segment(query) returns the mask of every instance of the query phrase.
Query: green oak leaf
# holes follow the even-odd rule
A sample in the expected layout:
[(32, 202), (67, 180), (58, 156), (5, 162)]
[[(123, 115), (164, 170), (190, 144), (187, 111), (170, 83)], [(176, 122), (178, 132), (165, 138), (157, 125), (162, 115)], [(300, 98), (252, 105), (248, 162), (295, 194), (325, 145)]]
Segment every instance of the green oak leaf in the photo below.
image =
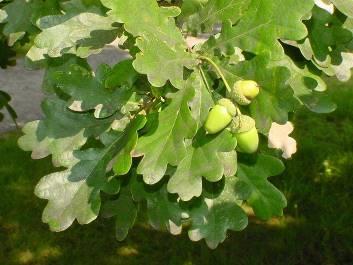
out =
[(108, 218), (115, 217), (115, 223), (116, 233), (115, 233), (117, 240), (121, 241), (125, 239), (129, 231), (133, 226), (135, 222), (137, 216), (138, 208), (132, 197), (129, 186), (121, 189), (119, 196), (117, 199), (105, 202), (102, 209), (102, 217)]
[[(63, 70), (55, 73), (54, 72), (52, 81), (54, 86), (71, 97), (70, 103), (72, 109), (76, 111), (85, 111), (95, 109), (95, 118), (105, 118), (113, 115), (116, 111), (121, 109), (129, 100), (133, 95), (134, 92), (132, 86), (137, 77), (137, 74), (131, 64), (131, 60), (127, 60), (119, 63), (112, 69), (107, 65), (100, 65), (96, 73), (95, 74), (84, 67), (77, 65), (71, 65)], [(106, 87), (107, 81), (109, 81), (108, 84), (110, 88)], [(120, 75), (124, 73), (124, 77)]]
[(32, 151), (31, 158), (34, 159), (41, 159), (46, 157), (52, 154), (52, 162), (55, 167), (61, 167), (59, 166), (69, 167), (78, 161), (73, 157), (72, 152), (79, 149), (86, 143), (87, 139), (83, 134), (84, 129), (77, 134), (69, 137), (63, 138), (58, 138), (58, 139), (47, 137), (41, 140), (38, 139), (37, 132), (39, 125), (41, 121), (34, 121), (26, 124), (22, 129), (24, 134), (23, 136), (19, 138), (18, 143), (21, 149), (25, 151)]
[(109, 162), (123, 149), (125, 143), (132, 137), (136, 137), (137, 131), (146, 124), (144, 116), (137, 116), (128, 126), (122, 134), (106, 147), (101, 149), (94, 149), (92, 148), (81, 151), (75, 151), (73, 154), (77, 162), (70, 168), (64, 171), (51, 174), (42, 178), (36, 188), (35, 194), (40, 198), (49, 200), (49, 201), (43, 213), (43, 221), (48, 224), (53, 231), (61, 231), (67, 229), (76, 218), (80, 224), (86, 224), (92, 221), (97, 217), (100, 207), (101, 202), (100, 197), (100, 190), (106, 190), (111, 191), (110, 185), (106, 183), (110, 180), (106, 177), (106, 173)]
[(95, 13), (104, 14), (105, 14), (106, 10), (106, 8), (101, 4), (100, 0), (67, 0), (65, 1), (60, 1), (60, 5), (64, 12), (66, 13), (70, 13), (75, 14), (87, 12), (87, 10), (89, 10)]
[(145, 200), (147, 203), (147, 212), (148, 218), (150, 225), (156, 229), (162, 230), (166, 230), (173, 234), (180, 234), (182, 229), (181, 225), (182, 218), (184, 214), (186, 214), (185, 210), (182, 209), (177, 200), (176, 196), (172, 196), (167, 192), (166, 185), (164, 184), (157, 187), (151, 186), (146, 185), (140, 177), (134, 176), (131, 181), (131, 190), (134, 200), (138, 202)]
[(40, 198), (50, 200), (43, 212), (42, 219), (44, 223), (48, 223), (51, 230), (57, 232), (65, 230), (73, 223), (75, 219), (81, 224), (87, 224), (96, 219), (99, 211), (101, 202), (98, 189), (96, 187), (92, 187), (87, 184), (85, 180), (73, 182), (68, 179), (71, 173), (69, 169), (64, 171), (53, 173), (42, 178), (35, 188), (35, 194)]
[(237, 153), (234, 149), (233, 151), (227, 152), (222, 152), (218, 153), (218, 157), (219, 157), (223, 165), (224, 172), (224, 176), (226, 177), (230, 177), (235, 175), (237, 170)]
[(133, 64), (136, 70), (143, 74), (147, 74), (149, 80), (152, 85), (157, 87), (161, 87), (169, 80), (175, 87), (180, 88), (183, 86), (183, 71), (184, 67), (191, 68), (197, 63), (190, 53), (186, 52), (187, 46), (183, 37), (180, 31), (176, 26), (173, 18), (181, 12), (177, 7), (161, 8), (155, 0), (130, 0), (127, 6), (125, 0), (103, 0), (102, 3), (111, 10), (108, 14), (119, 22), (124, 24), (125, 30), (137, 38), (136, 43), (141, 52), (136, 55), (136, 59)]
[(239, 162), (237, 176), (242, 183), (242, 185), (237, 184), (237, 188), (242, 190), (238, 191), (241, 195), (243, 189), (247, 189), (248, 197), (244, 198), (253, 209), (257, 217), (266, 220), (274, 216), (281, 216), (283, 213), (283, 208), (286, 207), (286, 200), (283, 194), (274, 186), (268, 181), (268, 177), (278, 175), (283, 172), (284, 166), (280, 159), (270, 156), (261, 154), (257, 158), (255, 164), (250, 164)]
[[(136, 135), (132, 135), (126, 142), (124, 146), (120, 151), (113, 159), (113, 167), (114, 175), (124, 175), (128, 173), (132, 165), (132, 152), (136, 146), (138, 138), (138, 137), (137, 133)], [(119, 132), (111, 130), (111, 131), (101, 135), (100, 139), (103, 144), (107, 146), (109, 145), (119, 137), (124, 132)]]
[(184, 67), (192, 68), (193, 64), (192, 58), (186, 53), (184, 49), (171, 49), (169, 45), (155, 38), (147, 39), (137, 38), (136, 43), (141, 52), (136, 55), (136, 59), (133, 63), (135, 70), (141, 73), (147, 74), (149, 82), (156, 87), (163, 87), (169, 79), (174, 87), (179, 88), (183, 87), (183, 75)]
[(132, 61), (131, 59), (128, 59), (121, 61), (115, 65), (113, 67), (111, 71), (106, 77), (105, 82), (105, 86), (110, 89), (112, 89), (123, 86), (127, 86), (131, 87), (135, 82), (137, 78), (138, 74), (134, 69), (132, 65)]
[[(124, 28), (129, 32), (135, 36), (139, 36), (147, 39), (155, 37), (160, 37), (160, 41), (164, 41), (173, 47), (177, 45), (186, 46), (184, 39), (179, 29), (175, 25), (173, 17), (179, 14), (179, 10), (177, 7), (163, 8), (159, 7), (156, 1), (152, 0), (134, 0), (130, 1), (128, 6), (123, 0), (102, 0), (102, 2), (106, 7), (112, 9), (108, 14), (114, 18), (120, 23), (124, 23)], [(142, 5), (144, 8), (140, 9)], [(139, 19), (136, 19), (138, 15)]]
[(142, 128), (145, 124), (145, 117), (140, 115), (132, 120), (123, 132), (116, 135), (115, 139), (105, 143), (108, 144), (103, 148), (92, 148), (84, 150), (76, 151), (74, 152), (74, 156), (80, 161), (72, 167), (71, 171), (70, 180), (75, 181), (79, 181), (83, 179), (90, 180), (95, 183), (96, 181), (100, 182), (102, 178), (105, 174), (107, 170), (108, 164), (112, 161), (114, 157), (125, 151), (125, 146), (131, 141), (136, 141), (137, 136), (137, 131)]
[(195, 197), (199, 197), (202, 192), (202, 177), (209, 181), (214, 182), (220, 181), (224, 174), (224, 166), (222, 160), (223, 156), (219, 156), (219, 153), (230, 152), (236, 148), (236, 140), (229, 131), (225, 130), (218, 134), (214, 135), (207, 135), (204, 130), (200, 130), (186, 150), (186, 155), (179, 163), (175, 172), (171, 177), (168, 183), (168, 191), (171, 193), (177, 193), (183, 201), (188, 201)]
[[(110, 171), (106, 174), (106, 180), (104, 184), (101, 188), (101, 190), (105, 193), (109, 195), (116, 195), (120, 192), (122, 183), (122, 181), (116, 178), (114, 174)], [(108, 164), (108, 168), (109, 170), (109, 166)]]
[(198, 241), (204, 238), (207, 244), (211, 249), (215, 249), (219, 243), (222, 243), (226, 238), (228, 230), (239, 231), (243, 230), (248, 225), (248, 219), (246, 214), (241, 207), (242, 201), (238, 199), (235, 189), (237, 179), (233, 177), (234, 178), (226, 178), (225, 182), (224, 189), (218, 197), (210, 199), (208, 198), (202, 197), (198, 205), (194, 206), (190, 212), (191, 226), (188, 232), (190, 239), (194, 241)]
[(209, 0), (185, 0), (182, 2), (181, 9), (181, 13), (179, 17), (178, 15), (178, 19), (180, 18), (182, 19), (187, 18), (201, 10), (208, 1)]
[(15, 0), (10, 3), (6, 5), (3, 9), (6, 13), (8, 17), (15, 18), (15, 17), (18, 19), (10, 19), (6, 24), (2, 32), (7, 36), (9, 36), (11, 44), (13, 44), (19, 39), (23, 37), (27, 31), (33, 31), (33, 26), (30, 19), (32, 14), (31, 11), (31, 7), (32, 3), (28, 1)]
[(265, 0), (252, 0), (240, 21), (233, 26), (230, 21), (223, 24), (221, 35), (216, 39), (211, 39), (205, 44), (204, 49), (208, 51), (215, 49), (221, 49), (227, 53), (234, 53), (234, 46), (238, 47), (242, 50), (256, 54), (265, 53), (270, 55), (271, 59), (277, 59), (282, 57), (284, 52), (279, 40), (280, 39), (298, 40), (302, 39), (308, 34), (305, 26), (302, 22), (302, 18), (311, 11), (314, 5), (313, 1), (303, 0), (275, 0), (271, 1)]
[(124, 175), (128, 173), (132, 165), (132, 159), (131, 154), (137, 143), (137, 138), (138, 140), (137, 134), (136, 136), (131, 138), (126, 144), (123, 150), (115, 157), (114, 161), (114, 165), (113, 169), (115, 174), (118, 175)]
[(308, 67), (300, 68), (287, 56), (285, 56), (280, 60), (271, 62), (269, 65), (271, 67), (276, 67), (280, 66), (285, 67), (290, 70), (291, 75), (288, 80), (288, 83), (291, 87), (294, 93), (294, 96), (300, 100), (308, 109), (314, 112), (321, 113), (329, 113), (335, 110), (336, 106), (331, 100), (327, 94), (323, 93), (327, 88), (326, 83), (318, 76), (309, 71)]
[(353, 37), (351, 32), (348, 30), (343, 28), (343, 24), (337, 16), (332, 15), (325, 11), (317, 7), (315, 7), (312, 11), (311, 19), (306, 22), (307, 26), (309, 30), (308, 38), (312, 47), (313, 53), (317, 60), (321, 61), (325, 61), (328, 55), (334, 54), (331, 49), (341, 44), (345, 44), (352, 40)]
[(113, 41), (117, 36), (117, 29), (111, 25), (115, 22), (110, 17), (106, 17), (95, 13), (86, 12), (75, 15), (69, 13), (64, 15), (48, 16), (41, 18), (38, 23), (38, 27), (43, 31), (34, 39), (34, 45), (29, 51), (27, 55), (28, 58), (33, 61), (38, 61), (44, 59), (46, 54), (50, 57), (59, 57), (66, 53), (71, 53), (84, 58), (96, 53), (100, 52), (104, 45)]
[(7, 106), (11, 100), (11, 96), (7, 93), (1, 90), (0, 91), (0, 110)]
[[(204, 1), (198, 4), (202, 6), (201, 8), (197, 8), (197, 12), (187, 18), (187, 27), (192, 30), (200, 31), (199, 28), (202, 31), (210, 32), (213, 30), (213, 26), (218, 23), (230, 20), (233, 24), (239, 20), (246, 10), (251, 0), (214, 0), (210, 1)], [(186, 4), (182, 4), (184, 5), (184, 11), (185, 13)]]
[(137, 173), (143, 175), (144, 181), (148, 184), (155, 184), (161, 180), (165, 173), (168, 165), (176, 166), (186, 155), (186, 145), (184, 141), (186, 139), (191, 139), (194, 135), (196, 131), (197, 125), (193, 119), (188, 104), (194, 95), (194, 91), (191, 82), (186, 82), (184, 88), (175, 93), (170, 96), (170, 104), (159, 113), (157, 129), (144, 135), (139, 138), (137, 146), (135, 150), (135, 156), (144, 156), (137, 168)]
[(87, 71), (92, 71), (91, 67), (89, 65), (86, 60), (71, 54), (66, 54), (61, 57), (57, 58), (48, 58), (45, 62), (45, 73), (43, 79), (42, 85), (42, 89), (47, 93), (52, 94), (56, 92), (57, 92), (57, 85), (56, 78), (57, 72), (67, 72), (69, 68), (73, 65), (78, 65), (83, 68), (87, 69)]
[(27, 33), (32, 34), (37, 33), (36, 24), (37, 19), (43, 16), (59, 14), (60, 13), (60, 9), (57, 1), (42, 1), (34, 0), (30, 1), (14, 0), (5, 6), (4, 8), (9, 18), (5, 26), (3, 31), (5, 35), (9, 37), (9, 45), (11, 46), (17, 41), (23, 37)]
[(98, 119), (94, 118), (93, 114), (88, 112), (84, 113), (74, 112), (67, 108), (67, 103), (62, 100), (57, 98), (51, 97), (52, 98), (45, 99), (42, 103), (42, 109), (44, 114), (44, 118), (40, 124), (38, 130), (37, 134), (39, 141), (46, 137), (53, 138), (64, 138), (76, 135), (84, 129), (84, 137), (94, 136), (98, 136), (109, 128), (114, 120), (114, 116), (110, 118), (104, 119)]
[(336, 14), (332, 15), (325, 11), (317, 7), (313, 9), (311, 18), (306, 24), (309, 30), (309, 34), (307, 39), (304, 42), (298, 43), (298, 45), (306, 59), (311, 60), (321, 70), (330, 76), (336, 75), (339, 80), (346, 81), (350, 78), (350, 70), (353, 66), (351, 62), (352, 56), (353, 56), (351, 52), (347, 51), (347, 45), (353, 38), (353, 33), (344, 27), (344, 24)]
[(214, 104), (211, 93), (209, 92), (203, 79), (200, 73), (194, 72), (189, 78), (189, 82), (191, 82), (191, 85), (194, 89), (195, 95), (191, 101), (189, 103), (191, 113), (194, 119), (198, 124), (198, 128), (202, 127), (206, 120), (210, 109)]

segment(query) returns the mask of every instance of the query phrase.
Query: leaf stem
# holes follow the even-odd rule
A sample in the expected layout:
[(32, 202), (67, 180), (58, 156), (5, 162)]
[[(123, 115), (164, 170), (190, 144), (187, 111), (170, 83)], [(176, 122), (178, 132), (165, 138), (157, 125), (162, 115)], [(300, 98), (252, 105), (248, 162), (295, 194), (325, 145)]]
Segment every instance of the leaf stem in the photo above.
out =
[(203, 79), (207, 89), (210, 94), (211, 92), (211, 91), (210, 87), (206, 78), (206, 76), (201, 66), (199, 66), (199, 70), (201, 75)]
[[(198, 58), (202, 60), (205, 60), (209, 62), (216, 70), (221, 77), (229, 93), (230, 92), (231, 94), (231, 88), (223, 73), (216, 63), (210, 58), (205, 56), (201, 56), (201, 54)], [(205, 77), (205, 75), (201, 67), (199, 67), (202, 76), (205, 81), (206, 85), (207, 85), (207, 89), (210, 91), (207, 81)], [(242, 115), (240, 110), (238, 106), (236, 104), (236, 108), (237, 116), (241, 117), (240, 116)]]
[(205, 60), (209, 62), (215, 69), (222, 79), (229, 93), (230, 91), (231, 93), (231, 88), (223, 73), (216, 63), (210, 58), (205, 56), (199, 56), (198, 58), (202, 60)]

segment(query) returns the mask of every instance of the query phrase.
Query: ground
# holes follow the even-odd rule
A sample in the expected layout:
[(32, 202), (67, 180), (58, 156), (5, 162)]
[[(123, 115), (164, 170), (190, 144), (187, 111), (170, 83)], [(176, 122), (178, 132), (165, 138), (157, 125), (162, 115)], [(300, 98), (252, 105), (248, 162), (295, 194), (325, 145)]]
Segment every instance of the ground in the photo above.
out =
[(295, 128), (294, 135), (298, 142), (298, 152), (292, 160), (286, 161), (286, 173), (270, 178), (285, 194), (289, 202), (283, 216), (263, 223), (252, 217), (249, 227), (242, 232), (230, 233), (226, 241), (215, 250), (209, 250), (203, 242), (190, 242), (185, 233), (176, 237), (164, 232), (157, 232), (151, 229), (140, 215), (139, 220), (124, 242), (117, 242), (114, 238), (113, 225), (112, 221), (99, 219), (89, 225), (81, 226), (75, 224), (66, 231), (59, 233), (50, 232), (47, 226), (40, 221), (42, 211), (46, 202), (33, 196), (33, 190), (40, 177), (52, 171), (50, 160), (34, 161), (30, 159), (30, 154), (19, 150), (16, 144), (19, 133), (14, 132), (0, 135), (0, 265), (28, 264), (39, 265), (57, 264), (62, 265), (111, 265), (116, 264), (133, 265), (150, 264), (193, 265), (223, 264), (248, 265), (257, 264), (314, 265), (346, 265), (353, 264), (353, 133), (353, 81), (342, 85), (329, 80), (330, 94), (339, 106), (333, 114), (318, 115), (302, 110), (295, 114), (294, 119)]

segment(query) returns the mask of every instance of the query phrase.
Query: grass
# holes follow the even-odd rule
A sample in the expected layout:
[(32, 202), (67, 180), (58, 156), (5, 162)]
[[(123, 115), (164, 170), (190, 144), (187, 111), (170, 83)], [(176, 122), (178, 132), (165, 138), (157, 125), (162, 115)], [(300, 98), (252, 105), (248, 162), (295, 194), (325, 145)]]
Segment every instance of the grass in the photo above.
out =
[(287, 171), (282, 175), (271, 179), (286, 195), (288, 202), (284, 217), (273, 219), (267, 222), (261, 222), (253, 218), (245, 231), (237, 233), (229, 233), (227, 240), (214, 251), (209, 250), (203, 242), (191, 243), (185, 234), (175, 237), (163, 232), (157, 232), (149, 228), (141, 218), (124, 242), (117, 242), (114, 238), (112, 221), (100, 219), (87, 226), (74, 225), (69, 229), (61, 233), (52, 233), (40, 220), (42, 210), (47, 202), (37, 199), (33, 194), (33, 189), (40, 177), (52, 171), (50, 160), (34, 161), (30, 159), (30, 155), (18, 149), (16, 145), (18, 134), (7, 134), (0, 138), (0, 265), (22, 264), (39, 265), (55, 264), (62, 265), (106, 265), (121, 264), (125, 265), (158, 264), (184, 265), (201, 264), (272, 264), (299, 265), (303, 264), (338, 265), (353, 264), (353, 93), (353, 82), (340, 86), (332, 82), (330, 94), (338, 105), (337, 111), (331, 114), (319, 115), (300, 110), (294, 117), (296, 128), (293, 134), (298, 142), (299, 151), (292, 160), (286, 161)]

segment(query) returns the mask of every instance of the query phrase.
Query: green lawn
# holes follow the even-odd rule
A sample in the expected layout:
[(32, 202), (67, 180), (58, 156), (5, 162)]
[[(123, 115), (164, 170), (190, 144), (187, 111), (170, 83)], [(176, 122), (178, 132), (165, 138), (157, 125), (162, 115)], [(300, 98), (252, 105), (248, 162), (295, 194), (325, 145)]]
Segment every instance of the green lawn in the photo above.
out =
[(287, 170), (283, 175), (271, 178), (273, 182), (284, 192), (288, 199), (288, 205), (283, 218), (277, 218), (264, 223), (252, 218), (249, 226), (244, 232), (230, 233), (228, 239), (214, 251), (209, 250), (203, 242), (194, 243), (189, 241), (185, 234), (176, 237), (163, 232), (153, 231), (144, 223), (143, 216), (124, 242), (117, 242), (114, 238), (113, 225), (112, 221), (100, 219), (87, 226), (74, 225), (63, 233), (51, 233), (46, 225), (41, 223), (41, 214), (46, 202), (38, 199), (33, 195), (33, 189), (40, 177), (51, 171), (50, 160), (32, 161), (29, 154), (18, 149), (16, 142), (19, 135), (14, 133), (0, 137), (0, 265), (18, 264), (99, 265), (122, 264), (126, 265), (161, 264), (187, 265), (192, 264), (272, 264), (305, 264), (336, 265), (353, 264), (353, 82), (343, 85), (331, 84), (330, 94), (338, 105), (337, 111), (328, 115), (319, 115), (302, 111), (295, 114), (296, 127), (294, 135), (298, 142), (299, 151), (292, 160), (286, 162)]

